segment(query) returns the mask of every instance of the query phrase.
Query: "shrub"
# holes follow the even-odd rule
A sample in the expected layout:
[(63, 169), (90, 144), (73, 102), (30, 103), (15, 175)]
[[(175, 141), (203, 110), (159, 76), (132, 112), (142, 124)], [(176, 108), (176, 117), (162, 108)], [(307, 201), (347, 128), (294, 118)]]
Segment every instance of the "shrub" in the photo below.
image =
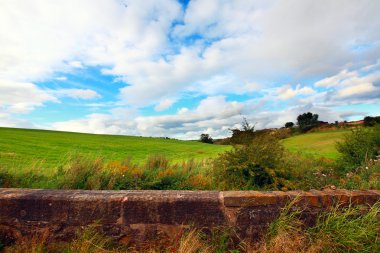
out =
[(367, 116), (366, 117), (365, 116), (363, 120), (364, 122), (364, 126), (369, 127), (375, 126), (376, 124), (380, 124), (380, 116), (375, 117)]
[(136, 165), (131, 162), (131, 157), (123, 161), (110, 161), (106, 167), (106, 171), (110, 174), (110, 179), (107, 186), (108, 189), (120, 190), (135, 189), (139, 189), (139, 187), (143, 171)]
[(149, 171), (146, 170), (144, 174), (143, 188), (145, 189), (160, 190), (171, 190), (182, 189), (182, 184), (186, 181), (187, 177), (187, 175), (183, 174), (178, 170), (174, 170), (170, 168), (166, 169), (157, 169)]
[(231, 142), (229, 143), (235, 144), (248, 145), (252, 140), (255, 136), (255, 132), (254, 128), (255, 126), (249, 124), (246, 118), (243, 118), (243, 122), (241, 124), (241, 129), (237, 128), (233, 129), (231, 129), (232, 133), (232, 135), (229, 140)]
[(4, 188), (8, 187), (23, 188), (35, 188), (33, 187), (41, 188), (41, 186), (46, 187), (48, 181), (51, 181), (51, 179), (44, 175), (38, 174), (35, 171), (31, 170), (30, 171), (26, 171), (15, 173), (14, 173), (7, 171), (0, 171), (0, 187), (4, 187)]
[(69, 189), (88, 189), (92, 190), (97, 189), (103, 189), (107, 188), (108, 183), (110, 179), (110, 174), (106, 172), (103, 168), (104, 165), (102, 159), (98, 158), (94, 160), (89, 158), (79, 156), (74, 158), (73, 158), (66, 169), (58, 171), (58, 175), (60, 188)]
[[(287, 174), (282, 172), (281, 168), (282, 164), (282, 157), (284, 153), (283, 147), (279, 144), (278, 139), (270, 135), (260, 135), (253, 139), (252, 143), (247, 146), (236, 146), (233, 150), (220, 155), (214, 162), (214, 177), (220, 189), (240, 189), (277, 188), (283, 181), (277, 178)], [(275, 185), (276, 181), (279, 185)]]
[(339, 160), (339, 164), (341, 168), (345, 172), (353, 169), (359, 166), (363, 165), (371, 159), (375, 158), (377, 151), (376, 144), (379, 144), (380, 137), (379, 130), (378, 126), (377, 128), (373, 129), (357, 128), (352, 130), (351, 133), (345, 136), (343, 141), (337, 143), (337, 149), (341, 155)]

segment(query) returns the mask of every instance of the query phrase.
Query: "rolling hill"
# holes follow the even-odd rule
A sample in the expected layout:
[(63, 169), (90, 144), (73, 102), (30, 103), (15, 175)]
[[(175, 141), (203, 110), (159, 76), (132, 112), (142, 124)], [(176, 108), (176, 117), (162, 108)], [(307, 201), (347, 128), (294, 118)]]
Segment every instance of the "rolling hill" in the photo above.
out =
[(349, 133), (351, 130), (333, 130), (329, 131), (323, 131), (304, 134), (298, 135), (282, 140), (283, 145), (292, 152), (299, 152), (305, 154), (312, 155), (318, 157), (323, 157), (331, 159), (337, 159), (339, 155), (338, 151), (336, 149), (336, 142), (342, 140), (345, 134)]
[(43, 167), (50, 168), (58, 166), (64, 162), (72, 155), (81, 155), (93, 157), (102, 157), (106, 160), (121, 160), (130, 157), (136, 163), (144, 161), (150, 155), (163, 155), (171, 161), (175, 162), (192, 159), (203, 159), (213, 157), (220, 153), (231, 148), (229, 146), (211, 145), (193, 141), (186, 141), (158, 138), (140, 137), (113, 135), (102, 135), (40, 130), (5, 128), (0, 128), (0, 167), (10, 167), (12, 168), (28, 166), (32, 166), (37, 163), (39, 167)]

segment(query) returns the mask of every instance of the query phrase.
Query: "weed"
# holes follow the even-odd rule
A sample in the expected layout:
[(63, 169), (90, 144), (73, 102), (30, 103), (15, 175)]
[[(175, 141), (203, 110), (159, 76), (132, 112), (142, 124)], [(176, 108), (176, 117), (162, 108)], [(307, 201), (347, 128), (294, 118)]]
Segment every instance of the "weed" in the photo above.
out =
[(325, 213), (320, 216), (315, 227), (308, 229), (307, 233), (311, 240), (314, 244), (323, 242), (323, 247), (322, 252), (380, 252), (380, 201), (368, 209), (361, 206), (350, 206), (344, 209), (337, 206), (330, 212)]

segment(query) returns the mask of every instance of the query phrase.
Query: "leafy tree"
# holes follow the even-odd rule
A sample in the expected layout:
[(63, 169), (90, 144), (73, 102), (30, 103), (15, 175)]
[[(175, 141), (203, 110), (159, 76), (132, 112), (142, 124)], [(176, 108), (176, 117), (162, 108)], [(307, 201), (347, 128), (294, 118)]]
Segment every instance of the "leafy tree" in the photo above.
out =
[(364, 122), (364, 126), (369, 127), (375, 126), (376, 124), (380, 124), (380, 116), (375, 117), (367, 116), (366, 117), (365, 116), (363, 120)]
[(288, 122), (286, 123), (285, 124), (285, 128), (291, 128), (295, 125), (294, 124), (293, 122)]
[(209, 134), (203, 134), (205, 133), (201, 134), (200, 138), (200, 142), (212, 144), (213, 143), (213, 139), (211, 138)]
[(317, 114), (312, 114), (311, 112), (307, 112), (302, 114), (297, 117), (297, 123), (301, 131), (302, 132), (306, 132), (311, 129), (318, 126), (319, 124), (318, 117), (320, 116)]

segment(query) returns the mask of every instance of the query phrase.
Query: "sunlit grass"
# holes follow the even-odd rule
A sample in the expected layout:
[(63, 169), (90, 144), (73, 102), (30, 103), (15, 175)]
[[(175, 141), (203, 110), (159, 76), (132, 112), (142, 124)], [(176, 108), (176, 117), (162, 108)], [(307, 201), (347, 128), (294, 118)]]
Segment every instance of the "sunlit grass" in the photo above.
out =
[(298, 152), (317, 157), (323, 157), (331, 159), (336, 159), (340, 156), (336, 148), (336, 142), (342, 140), (344, 135), (350, 132), (350, 130), (334, 130), (332, 131), (324, 131), (312, 133), (303, 134), (294, 136), (283, 140), (282, 143), (289, 151), (294, 152)]
[(51, 131), (4, 128), (0, 128), (0, 167), (5, 167), (17, 170), (17, 168), (34, 167), (42, 168), (49, 170), (67, 162), (72, 157), (76, 155), (80, 155), (92, 158), (102, 157), (106, 160), (110, 161), (115, 160), (121, 160), (131, 156), (133, 162), (138, 163), (145, 161), (150, 155), (163, 155), (173, 162), (178, 162), (192, 159), (201, 160), (214, 157), (220, 153), (230, 149), (230, 147), (217, 145), (205, 144), (195, 141), (186, 141), (158, 138), (150, 138), (127, 136), (105, 135), (99, 135), (75, 133)]

